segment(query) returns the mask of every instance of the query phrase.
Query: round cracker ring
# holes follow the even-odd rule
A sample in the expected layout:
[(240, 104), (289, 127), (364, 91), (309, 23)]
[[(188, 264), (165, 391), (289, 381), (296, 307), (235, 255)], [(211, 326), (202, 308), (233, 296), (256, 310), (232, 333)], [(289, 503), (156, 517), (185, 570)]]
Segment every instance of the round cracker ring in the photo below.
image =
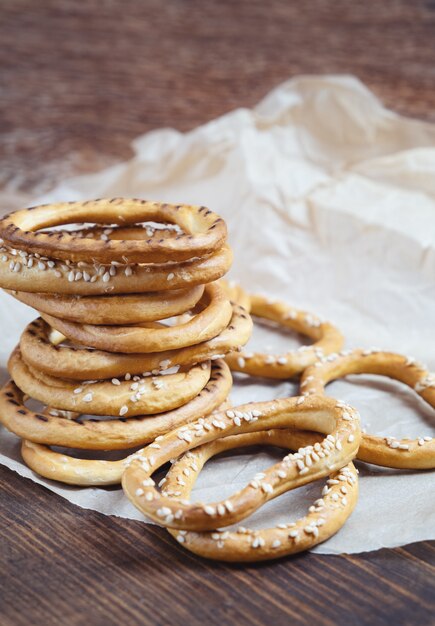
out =
[(315, 343), (309, 346), (304, 346), (281, 355), (274, 355), (248, 352), (244, 351), (238, 354), (231, 354), (226, 357), (227, 362), (232, 370), (242, 372), (254, 376), (259, 376), (276, 379), (285, 379), (290, 378), (300, 373), (307, 367), (322, 357), (340, 350), (344, 342), (344, 338), (338, 329), (334, 326), (309, 313), (295, 309), (282, 302), (272, 302), (267, 298), (253, 294), (250, 298), (251, 304), (251, 315), (275, 322), (284, 327), (294, 330), (315, 340)]
[(229, 270), (233, 257), (230, 247), (226, 245), (208, 257), (175, 263), (171, 262), (160, 264), (126, 264), (113, 261), (108, 264), (61, 261), (19, 250), (0, 247), (0, 288), (36, 293), (50, 293), (89, 296), (94, 295), (135, 293), (172, 290), (206, 284), (219, 279)]
[[(293, 522), (262, 530), (251, 530), (243, 526), (234, 531), (218, 530), (204, 532), (168, 529), (169, 533), (188, 550), (202, 557), (226, 561), (245, 562), (272, 559), (307, 550), (328, 539), (342, 527), (356, 505), (358, 494), (358, 474), (352, 462), (335, 472), (331, 473), (320, 497), (309, 507), (307, 515)], [(208, 460), (221, 452), (243, 447), (257, 445), (270, 445), (293, 450), (298, 448), (298, 431), (287, 429), (276, 429), (218, 439), (186, 453), (170, 467), (161, 492), (170, 497), (177, 496), (188, 499), (201, 470)], [(263, 473), (253, 480), (261, 481)], [(222, 505), (232, 507), (229, 501)]]
[[(306, 370), (301, 377), (301, 393), (308, 396), (315, 394), (321, 396), (325, 393), (325, 386), (330, 382), (351, 374), (375, 374), (388, 377), (403, 383), (411, 388), (431, 406), (435, 409), (435, 376), (413, 358), (395, 353), (382, 351), (376, 348), (347, 351), (330, 356)], [(385, 467), (403, 469), (435, 469), (435, 438), (424, 436), (413, 439), (398, 439), (392, 436), (382, 437), (363, 433), (360, 447), (357, 458), (366, 462)]]
[[(104, 486), (120, 484), (125, 465), (129, 460), (132, 453), (119, 460), (85, 459), (79, 458), (65, 452), (60, 453), (48, 446), (23, 439), (21, 445), (21, 454), (28, 467), (41, 476), (55, 481), (78, 486)], [(212, 411), (228, 409), (230, 404), (227, 400)], [(44, 411), (42, 415), (49, 415), (53, 414), (53, 409), (49, 408)], [(158, 443), (162, 435), (158, 435), (150, 445), (152, 446)]]
[(172, 374), (144, 377), (135, 376), (136, 380), (121, 381), (117, 379), (99, 381), (97, 380), (83, 382), (78, 386), (76, 382), (53, 377), (38, 371), (23, 360), (18, 346), (12, 353), (8, 362), (8, 370), (15, 383), (28, 396), (56, 409), (85, 413), (89, 412), (93, 415), (131, 417), (144, 414), (151, 415), (169, 411), (185, 404), (194, 398), (206, 385), (210, 377), (211, 371), (210, 360)]
[(59, 332), (68, 338), (80, 344), (111, 352), (126, 353), (150, 353), (183, 348), (207, 341), (214, 338), (227, 327), (232, 315), (232, 307), (223, 289), (217, 282), (206, 285), (199, 312), (184, 323), (176, 324), (172, 326), (148, 327), (144, 324), (124, 326), (100, 326), (71, 322), (42, 313), (43, 319)]
[(251, 298), (247, 292), (235, 281), (228, 281), (222, 278), (219, 282), (225, 289), (228, 297), (231, 301), (241, 306), (249, 313), (251, 309)]
[[(238, 522), (252, 513), (269, 500), (289, 490), (327, 475), (349, 463), (356, 455), (360, 439), (359, 415), (348, 406), (345, 411), (333, 399), (317, 397), (306, 398), (302, 396), (261, 403), (249, 403), (197, 421), (166, 434), (159, 443), (159, 449), (145, 447), (126, 468), (122, 482), (125, 493), (135, 506), (147, 517), (163, 526), (185, 530), (211, 530)], [(197, 503), (191, 504), (181, 497), (165, 497), (155, 489), (151, 475), (166, 462), (197, 446), (222, 437), (268, 429), (290, 428), (315, 430), (327, 435), (320, 444), (299, 449), (297, 453), (288, 455), (284, 460), (265, 471), (262, 479), (252, 481), (244, 488), (223, 502), (208, 504)]]
[(25, 292), (19, 291), (8, 291), (8, 293), (23, 303), (37, 310), (52, 316), (73, 322), (97, 325), (113, 325), (132, 324), (159, 320), (176, 316), (193, 307), (198, 303), (204, 293), (204, 286), (200, 285), (189, 289), (138, 294), (83, 296)]
[(233, 304), (233, 314), (227, 328), (211, 340), (181, 349), (148, 354), (119, 354), (75, 346), (59, 345), (66, 338), (52, 329), (41, 317), (29, 324), (21, 335), (20, 347), (23, 358), (28, 364), (47, 374), (74, 380), (103, 379), (148, 372), (157, 373), (174, 366), (188, 366), (208, 360), (222, 359), (228, 352), (238, 349), (247, 342), (252, 332), (252, 320), (243, 308)]
[[(0, 235), (9, 245), (26, 251), (64, 260), (110, 263), (112, 261), (122, 261), (132, 263), (148, 263), (163, 262), (169, 259), (178, 261), (205, 256), (220, 249), (225, 242), (227, 235), (227, 229), (224, 220), (204, 206), (178, 205), (135, 199), (112, 198), (78, 202), (67, 202), (37, 206), (16, 211), (4, 217), (0, 222)], [(129, 225), (153, 221), (159, 223), (177, 224), (183, 232), (174, 238), (127, 240), (105, 240), (74, 236), (62, 231), (41, 232), (41, 229), (51, 228), (67, 224), (82, 223)]]
[(202, 391), (188, 403), (171, 411), (155, 415), (105, 420), (94, 418), (83, 420), (65, 418), (62, 411), (51, 409), (47, 412), (34, 412), (25, 406), (25, 394), (13, 381), (9, 381), (0, 391), (0, 422), (10, 431), (22, 438), (36, 443), (88, 450), (109, 450), (126, 449), (147, 444), (167, 432), (209, 414), (224, 402), (230, 391), (232, 383), (230, 370), (223, 360), (213, 362), (210, 379)]

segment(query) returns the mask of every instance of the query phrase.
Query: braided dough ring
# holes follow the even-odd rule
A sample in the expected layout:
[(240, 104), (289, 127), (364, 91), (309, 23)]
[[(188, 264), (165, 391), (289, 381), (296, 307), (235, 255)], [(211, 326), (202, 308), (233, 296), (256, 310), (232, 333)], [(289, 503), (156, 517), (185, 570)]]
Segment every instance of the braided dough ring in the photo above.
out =
[[(256, 561), (277, 558), (309, 549), (329, 538), (339, 530), (349, 516), (356, 505), (358, 494), (357, 472), (353, 464), (349, 464), (338, 471), (330, 475), (321, 497), (310, 507), (307, 515), (297, 521), (258, 531), (241, 527), (236, 531), (220, 531), (198, 532), (168, 529), (169, 533), (187, 549), (203, 557), (227, 561), (243, 562)], [(201, 446), (185, 454), (172, 465), (167, 475), (162, 491), (170, 497), (175, 493), (183, 498), (188, 498), (203, 466), (212, 457), (222, 452), (236, 448), (261, 444), (272, 445), (283, 448), (297, 449), (298, 443), (293, 430), (280, 429), (264, 431), (222, 438)]]
[[(323, 396), (326, 384), (350, 374), (376, 374), (388, 377), (401, 382), (415, 390), (431, 407), (435, 407), (435, 376), (429, 372), (412, 358), (398, 354), (370, 349), (371, 350), (356, 350), (338, 355), (332, 355), (325, 360), (316, 364), (305, 371), (301, 379), (301, 389), (304, 395), (318, 394)], [(394, 437), (380, 437), (367, 434), (363, 434), (360, 448), (357, 455), (358, 459), (381, 466), (402, 469), (430, 469), (435, 468), (435, 439), (428, 437), (420, 437), (414, 440), (406, 439), (399, 440)]]
[(56, 345), (66, 338), (53, 333), (48, 324), (39, 318), (27, 326), (20, 339), (20, 348), (25, 361), (37, 369), (51, 375), (76, 380), (103, 379), (145, 372), (163, 370), (176, 365), (185, 366), (222, 357), (229, 352), (236, 349), (248, 341), (252, 331), (252, 320), (242, 307), (233, 304), (233, 314), (228, 327), (216, 337), (206, 342), (177, 350), (148, 354), (118, 354), (85, 348)]
[(38, 371), (24, 361), (17, 347), (9, 357), (8, 370), (13, 380), (26, 395), (47, 405), (58, 409), (103, 416), (125, 416), (129, 417), (146, 414), (150, 415), (165, 412), (180, 407), (194, 398), (206, 385), (210, 377), (210, 361), (193, 366), (188, 370), (162, 376), (141, 378), (137, 381), (120, 381), (116, 379), (100, 381), (90, 381), (79, 386), (75, 382), (53, 377)]
[(51, 412), (47, 414), (33, 412), (24, 405), (24, 394), (13, 381), (9, 381), (0, 392), (0, 420), (7, 429), (22, 438), (35, 442), (49, 445), (91, 450), (105, 450), (126, 449), (151, 442), (157, 437), (175, 428), (208, 414), (225, 401), (230, 391), (232, 383), (231, 373), (225, 363), (221, 360), (213, 362), (210, 380), (201, 392), (193, 400), (174, 410), (158, 415), (108, 420), (87, 420), (67, 419)]
[(296, 350), (277, 356), (258, 353), (241, 352), (239, 355), (231, 354), (226, 357), (227, 362), (232, 370), (246, 373), (255, 376), (260, 376), (279, 379), (285, 379), (293, 377), (315, 362), (320, 357), (340, 350), (345, 340), (338, 329), (331, 324), (305, 312), (297, 310), (281, 302), (272, 302), (261, 296), (254, 295), (250, 297), (251, 307), (251, 314), (258, 317), (276, 322), (283, 326), (294, 330), (315, 340), (314, 344), (310, 346), (302, 346)]
[(29, 292), (81, 295), (119, 294), (171, 290), (201, 285), (220, 279), (229, 269), (232, 262), (232, 252), (226, 244), (219, 250), (207, 258), (190, 260), (175, 264), (169, 263), (154, 265), (133, 265), (114, 263), (103, 265), (96, 263), (91, 264), (83, 262), (75, 263), (58, 261), (44, 257), (38, 258), (23, 251), (11, 250), (4, 247), (0, 248), (0, 288)]
[(150, 353), (183, 348), (207, 341), (214, 338), (227, 327), (232, 316), (232, 307), (226, 296), (223, 288), (217, 283), (209, 283), (205, 288), (201, 311), (185, 323), (157, 328), (148, 328), (141, 325), (129, 326), (102, 326), (79, 324), (50, 316), (44, 313), (40, 314), (51, 326), (68, 338), (80, 344), (111, 352), (128, 353)]
[[(173, 205), (134, 199), (113, 198), (82, 202), (70, 202), (38, 206), (13, 212), (0, 221), (0, 236), (12, 246), (28, 251), (65, 260), (110, 262), (114, 260), (128, 262), (162, 262), (169, 258), (176, 261), (207, 255), (219, 249), (224, 244), (227, 234), (225, 222), (217, 215), (205, 207), (185, 205)], [(149, 221), (177, 224), (184, 232), (174, 238), (137, 240), (110, 240), (92, 239), (71, 235), (64, 231), (36, 232), (41, 229), (73, 223), (87, 223), (128, 225)]]
[[(302, 398), (287, 398), (264, 403), (251, 403), (203, 419), (166, 434), (159, 443), (160, 449), (146, 447), (138, 453), (124, 473), (122, 482), (125, 493), (135, 506), (149, 518), (164, 526), (186, 530), (210, 530), (235, 523), (252, 513), (267, 501), (293, 488), (329, 474), (350, 462), (356, 455), (360, 439), (359, 419), (357, 413), (348, 406), (344, 411), (333, 399), (317, 397)], [(191, 504), (184, 499), (164, 497), (154, 488), (150, 475), (166, 462), (201, 444), (234, 434), (240, 434), (273, 428), (286, 428), (290, 427), (314, 430), (328, 434), (322, 442), (312, 448), (301, 448), (298, 453), (287, 456), (283, 461), (268, 469), (262, 476), (265, 480), (252, 482), (225, 502), (206, 505), (201, 503)]]
[(195, 306), (203, 295), (204, 287), (200, 285), (189, 289), (139, 294), (84, 296), (32, 293), (17, 291), (8, 291), (8, 293), (23, 303), (49, 315), (78, 323), (100, 325), (130, 324), (160, 320), (178, 315)]
[[(130, 459), (130, 455), (118, 460), (112, 461), (97, 459), (81, 459), (71, 455), (54, 451), (47, 445), (39, 444), (26, 440), (22, 440), (21, 451), (23, 459), (30, 468), (41, 476), (49, 479), (68, 484), (82, 486), (103, 486), (120, 484), (123, 472)], [(217, 409), (225, 408), (230, 405), (228, 401), (220, 405)], [(161, 434), (150, 445), (152, 446), (160, 440)], [(43, 413), (50, 415), (50, 408)]]

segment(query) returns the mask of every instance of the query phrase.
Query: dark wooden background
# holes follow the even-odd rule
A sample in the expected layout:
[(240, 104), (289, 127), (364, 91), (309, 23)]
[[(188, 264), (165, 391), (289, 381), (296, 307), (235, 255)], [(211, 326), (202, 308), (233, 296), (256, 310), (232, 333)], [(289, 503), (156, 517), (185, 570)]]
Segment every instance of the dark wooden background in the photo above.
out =
[[(172, 126), (184, 131), (238, 106), (251, 106), (279, 82), (299, 73), (353, 73), (362, 79), (391, 109), (435, 122), (435, 1), (394, 0), (355, 2), (348, 0), (273, 1), (105, 0), (2, 0), (0, 4), (0, 185), (23, 191), (41, 190), (70, 174), (95, 170), (130, 155), (129, 141), (154, 127)], [(0, 532), (0, 626), (37, 625), (224, 624), (426, 625), (434, 623), (434, 547), (427, 542), (398, 549), (352, 556), (317, 556), (306, 554), (259, 566), (232, 566), (205, 561), (188, 554), (159, 529), (82, 510), (1, 467)]]

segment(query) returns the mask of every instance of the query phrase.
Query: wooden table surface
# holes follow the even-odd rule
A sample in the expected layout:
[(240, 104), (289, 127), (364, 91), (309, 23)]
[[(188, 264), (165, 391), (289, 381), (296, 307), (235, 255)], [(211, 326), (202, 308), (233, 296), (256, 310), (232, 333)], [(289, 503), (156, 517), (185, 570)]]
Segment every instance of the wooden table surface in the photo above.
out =
[[(279, 82), (300, 73), (355, 73), (389, 106), (402, 113), (435, 121), (435, 1), (393, 1), (357, 3), (346, 0), (277, 1), (223, 0), (212, 2), (196, 0), (86, 0), (2, 0), (0, 7), (0, 183), (17, 190), (43, 190), (66, 175), (97, 169), (130, 155), (129, 141), (154, 127), (171, 126), (184, 131), (238, 106), (251, 106)], [(228, 624), (423, 625), (434, 624), (434, 546), (426, 542), (398, 549), (351, 556), (318, 556), (307, 553), (273, 563), (245, 566), (210, 563), (187, 553), (161, 529), (82, 510), (42, 488), (1, 467), (0, 532), (0, 625), (33, 625)]]

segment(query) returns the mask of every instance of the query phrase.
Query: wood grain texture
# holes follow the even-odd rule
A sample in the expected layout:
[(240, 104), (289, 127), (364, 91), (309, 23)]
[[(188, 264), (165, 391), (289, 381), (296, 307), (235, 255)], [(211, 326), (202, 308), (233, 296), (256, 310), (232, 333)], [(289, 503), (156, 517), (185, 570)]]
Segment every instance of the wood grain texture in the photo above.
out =
[(89, 0), (80, 3), (73, 0), (2, 0), (0, 7), (0, 81), (1, 99), (0, 138), (3, 147), (0, 158), (0, 177), (18, 186), (48, 185), (60, 175), (95, 169), (131, 154), (128, 142), (141, 133), (164, 125), (186, 130), (239, 106), (252, 106), (275, 85), (294, 75), (304, 73), (352, 73), (359, 77), (396, 111), (435, 120), (435, 0), (387, 0), (356, 3), (348, 0), (312, 0), (305, 2), (278, 0), (164, 0)]
[[(2, 0), (0, 7), (0, 181), (19, 189), (43, 189), (67, 175), (97, 169), (130, 155), (129, 141), (154, 127), (171, 126), (184, 131), (236, 107), (253, 105), (273, 86), (294, 75), (304, 73), (353, 73), (362, 79), (388, 106), (402, 113), (435, 121), (435, 2), (395, 0), (359, 3), (342, 0), (281, 1), (115, 0)], [(321, 556), (303, 554), (274, 563), (240, 566), (208, 562), (183, 551), (162, 529), (81, 510), (39, 486), (0, 467), (0, 626), (40, 625), (105, 626), (118, 625), (279, 624), (425, 626), (433, 623), (435, 547), (427, 541), (403, 548), (353, 556)]]
[(380, 624), (430, 624), (433, 616), (433, 600), (428, 582), (433, 574), (434, 546), (418, 544), (397, 550), (385, 550), (356, 557), (322, 557), (305, 554), (266, 564), (240, 566), (209, 562), (187, 553), (162, 529), (82, 510), (7, 470), (2, 468), (2, 496), (0, 510), (0, 524), (3, 548), (0, 554), (2, 626), (15, 626), (32, 624), (105, 625), (229, 624), (246, 625), (281, 624), (367, 625)]

